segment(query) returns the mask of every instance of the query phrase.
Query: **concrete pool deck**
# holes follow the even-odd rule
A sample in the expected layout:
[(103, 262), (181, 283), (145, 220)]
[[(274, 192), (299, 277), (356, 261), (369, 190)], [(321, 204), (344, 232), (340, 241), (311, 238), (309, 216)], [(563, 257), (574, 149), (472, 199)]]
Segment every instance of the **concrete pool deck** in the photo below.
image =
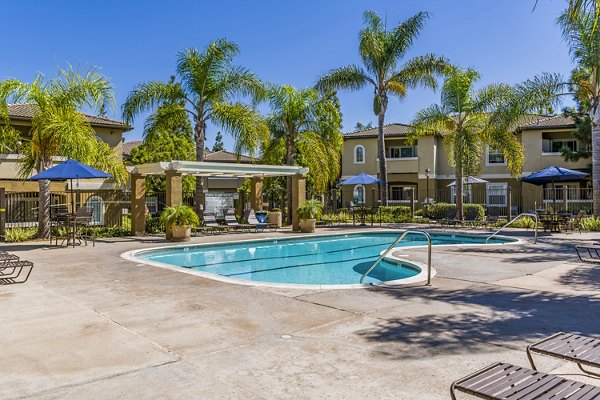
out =
[[(557, 331), (571, 331), (600, 337), (600, 267), (578, 263), (572, 244), (600, 238), (600, 234), (541, 234), (538, 245), (529, 243), (513, 246), (434, 248), (433, 264), (438, 274), (429, 288), (419, 285), (391, 288), (336, 290), (277, 289), (235, 285), (128, 261), (119, 257), (124, 251), (166, 245), (160, 238), (128, 238), (99, 240), (95, 247), (51, 248), (44, 241), (0, 246), (36, 263), (28, 283), (0, 287), (2, 346), (0, 369), (0, 398), (63, 399), (421, 399), (447, 399), (450, 382), (492, 362), (503, 361), (528, 366), (524, 349), (527, 343)], [(542, 371), (568, 373), (571, 378), (600, 385), (600, 381), (581, 376), (576, 368), (541, 356), (538, 361)], [(256, 238), (256, 234), (233, 234), (194, 239), (195, 243)], [(427, 253), (423, 249), (401, 249), (408, 259), (423, 262)], [(530, 240), (531, 234), (512, 230), (507, 234)], [(289, 232), (259, 234), (265, 236), (290, 236)], [(322, 232), (353, 231), (349, 229), (318, 229)]]

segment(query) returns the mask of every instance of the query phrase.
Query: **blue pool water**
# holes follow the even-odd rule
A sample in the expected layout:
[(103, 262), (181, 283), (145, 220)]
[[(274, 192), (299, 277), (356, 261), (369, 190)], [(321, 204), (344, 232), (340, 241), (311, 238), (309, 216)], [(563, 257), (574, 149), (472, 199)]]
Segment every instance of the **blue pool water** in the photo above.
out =
[[(386, 249), (398, 236), (399, 232), (372, 232), (368, 233), (342, 234), (307, 238), (275, 239), (239, 242), (234, 244), (230, 243), (158, 249), (139, 252), (136, 256), (143, 259), (220, 275), (241, 280), (289, 284), (334, 285), (359, 283), (360, 277), (373, 263), (382, 251)], [(421, 270), (409, 264), (383, 261), (366, 278), (364, 283), (384, 282), (402, 279), (417, 275)], [(485, 242), (486, 237), (452, 234), (432, 234), (433, 245), (466, 244), (481, 244)], [(423, 236), (409, 234), (397, 247), (421, 245), (427, 244)], [(490, 240), (490, 244), (500, 244), (513, 240), (495, 237)]]

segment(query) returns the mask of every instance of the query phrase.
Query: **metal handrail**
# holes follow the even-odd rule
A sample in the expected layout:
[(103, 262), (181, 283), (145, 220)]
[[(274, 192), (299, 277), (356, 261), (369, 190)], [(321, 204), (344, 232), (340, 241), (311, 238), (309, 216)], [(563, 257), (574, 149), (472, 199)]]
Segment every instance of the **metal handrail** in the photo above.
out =
[(518, 219), (523, 216), (529, 216), (534, 218), (535, 220), (534, 240), (534, 244), (538, 243), (537, 242), (538, 236), (538, 227), (539, 219), (537, 215), (538, 214), (530, 213), (521, 213), (500, 228), (487, 238), (485, 243), (487, 244), (489, 240), (511, 224)]
[(432, 241), (431, 237), (427, 232), (418, 230), (406, 230), (386, 249), (369, 269), (361, 276), (360, 283), (363, 283), (364, 279), (387, 255), (401, 240), (410, 233), (420, 234), (426, 236), (428, 243), (428, 266), (427, 285), (431, 285), (431, 278), (432, 270), (431, 265), (432, 245)]

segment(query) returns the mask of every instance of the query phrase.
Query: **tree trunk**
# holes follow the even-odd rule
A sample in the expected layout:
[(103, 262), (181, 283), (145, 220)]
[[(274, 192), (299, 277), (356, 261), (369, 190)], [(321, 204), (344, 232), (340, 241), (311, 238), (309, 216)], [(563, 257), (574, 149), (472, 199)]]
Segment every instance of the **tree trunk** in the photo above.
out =
[(592, 190), (593, 212), (595, 216), (600, 216), (600, 105), (596, 105), (592, 110), (590, 117), (592, 122), (592, 138), (591, 142), (592, 146)]
[[(50, 185), (50, 180), (41, 180), (39, 183), (38, 206), (38, 238), (45, 239), (50, 237), (50, 204), (51, 200)], [(44, 172), (50, 165), (50, 163), (42, 161), (38, 167), (38, 172)], [(73, 213), (76, 210), (72, 210)]]
[(457, 162), (455, 170), (456, 170), (455, 175), (455, 192), (456, 214), (455, 219), (462, 221), (463, 219), (463, 177), (462, 164)]
[(384, 125), (385, 112), (385, 108), (383, 102), (388, 100), (382, 100), (381, 110), (378, 116), (378, 151), (377, 151), (379, 162), (379, 178), (384, 182), (381, 185), (381, 191), (380, 196), (383, 206), (388, 206), (388, 191), (387, 170), (386, 165), (385, 142), (383, 127)]
[[(196, 119), (194, 128), (195, 132), (196, 158), (197, 161), (204, 161), (205, 137), (205, 133), (206, 125), (205, 121), (200, 119)], [(200, 216), (202, 215), (204, 208), (204, 184), (202, 176), (196, 176), (196, 190), (194, 198), (194, 209), (196, 213)]]

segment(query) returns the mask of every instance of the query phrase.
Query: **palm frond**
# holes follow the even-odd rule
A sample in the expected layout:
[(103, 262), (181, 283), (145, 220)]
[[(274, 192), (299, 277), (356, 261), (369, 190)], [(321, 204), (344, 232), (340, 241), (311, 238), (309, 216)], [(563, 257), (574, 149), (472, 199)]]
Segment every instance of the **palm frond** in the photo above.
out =
[[(168, 102), (175, 103), (185, 101), (186, 97), (180, 86), (161, 82), (153, 81), (140, 84), (131, 91), (122, 107), (122, 117), (127, 123), (131, 123), (137, 114), (154, 110), (163, 103)], [(188, 110), (189, 113), (193, 114), (193, 111)]]
[(316, 89), (322, 92), (330, 90), (344, 89), (355, 90), (361, 89), (369, 83), (375, 87), (377, 86), (374, 80), (369, 77), (361, 68), (355, 65), (350, 65), (350, 66), (333, 69), (319, 79), (315, 86)]
[(234, 148), (235, 152), (239, 155), (243, 152), (253, 155), (262, 146), (269, 140), (269, 131), (266, 122), (250, 107), (241, 103), (214, 103), (211, 118), (215, 122), (230, 132), (235, 141)]
[(413, 58), (405, 63), (400, 71), (393, 74), (387, 81), (387, 85), (394, 82), (402, 84), (407, 88), (411, 88), (422, 87), (435, 89), (437, 86), (436, 78), (447, 73), (451, 69), (448, 59), (431, 54), (426, 55)]

